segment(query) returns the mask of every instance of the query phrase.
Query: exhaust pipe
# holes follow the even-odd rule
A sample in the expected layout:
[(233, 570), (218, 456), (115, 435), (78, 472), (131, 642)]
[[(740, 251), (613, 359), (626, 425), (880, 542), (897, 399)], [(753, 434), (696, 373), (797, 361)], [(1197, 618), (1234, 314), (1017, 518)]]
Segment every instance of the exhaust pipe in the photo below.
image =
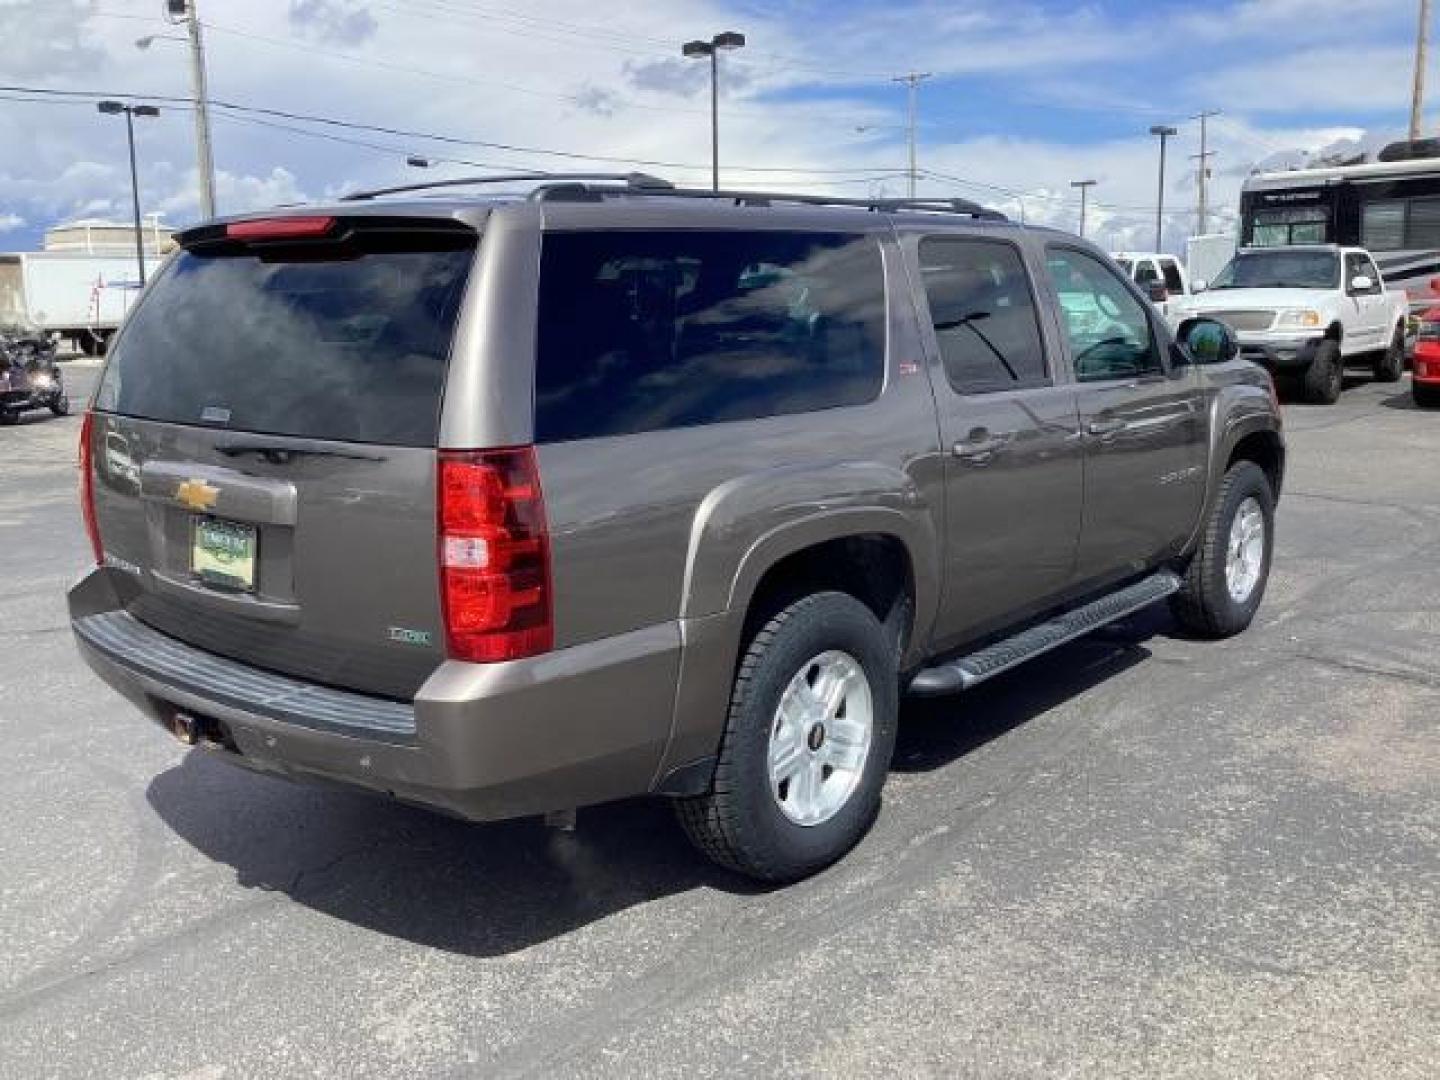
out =
[(200, 741), (201, 733), (201, 723), (192, 716), (177, 711), (171, 715), (169, 726), (174, 736), (183, 744), (189, 746), (194, 746)]

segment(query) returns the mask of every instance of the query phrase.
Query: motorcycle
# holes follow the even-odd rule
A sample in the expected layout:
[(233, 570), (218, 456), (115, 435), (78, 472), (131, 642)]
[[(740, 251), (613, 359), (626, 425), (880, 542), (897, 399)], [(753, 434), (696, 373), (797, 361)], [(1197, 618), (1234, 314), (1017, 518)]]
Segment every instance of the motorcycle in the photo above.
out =
[(53, 338), (30, 335), (0, 334), (0, 424), (15, 424), (23, 412), (47, 408), (56, 416), (68, 415), (70, 403), (64, 387), (63, 376), (55, 358), (56, 348)]

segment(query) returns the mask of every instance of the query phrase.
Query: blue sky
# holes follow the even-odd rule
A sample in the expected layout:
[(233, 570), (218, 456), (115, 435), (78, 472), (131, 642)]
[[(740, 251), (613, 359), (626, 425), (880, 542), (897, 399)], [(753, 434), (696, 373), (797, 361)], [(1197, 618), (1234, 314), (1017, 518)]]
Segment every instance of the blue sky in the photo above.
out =
[[(730, 28), (748, 34), (748, 47), (722, 60), (722, 165), (727, 185), (896, 195), (903, 191), (905, 90), (891, 78), (910, 69), (932, 73), (920, 89), (921, 191), (974, 197), (1030, 219), (1074, 228), (1078, 212), (1069, 181), (1096, 178), (1090, 230), (1114, 248), (1151, 245), (1157, 153), (1147, 128), (1158, 121), (1178, 125), (1166, 187), (1166, 244), (1174, 248), (1193, 227), (1195, 124), (1187, 118), (1204, 109), (1223, 110), (1210, 126), (1215, 169), (1212, 201), (1226, 221), (1245, 171), (1272, 154), (1400, 134), (1407, 121), (1416, 5), (1408, 0), (1225, 0), (1211, 3), (928, 0), (759, 3), (752, 0), (634, 0), (601, 5), (577, 0), (295, 0), (198, 0), (208, 31), (211, 96), (219, 101), (526, 149), (442, 142), (217, 108), (213, 132), (222, 212), (325, 197), (356, 186), (418, 179), (406, 153), (438, 159), (430, 177), (506, 168), (628, 168), (581, 155), (671, 164), (634, 166), (700, 184), (708, 177), (709, 141), (706, 65), (679, 57), (679, 42)], [(0, 0), (0, 84), (83, 94), (66, 104), (41, 103), (29, 91), (0, 94), (0, 250), (32, 248), (46, 225), (77, 216), (125, 217), (129, 211), (122, 124), (96, 113), (87, 92), (132, 93), (147, 101), (189, 94), (184, 47), (162, 39), (143, 52), (133, 44), (141, 35), (175, 33), (160, 17), (158, 0)], [(140, 124), (143, 206), (179, 226), (197, 215), (191, 118), (182, 105), (161, 100), (162, 118)], [(1440, 64), (1429, 78), (1440, 95)]]

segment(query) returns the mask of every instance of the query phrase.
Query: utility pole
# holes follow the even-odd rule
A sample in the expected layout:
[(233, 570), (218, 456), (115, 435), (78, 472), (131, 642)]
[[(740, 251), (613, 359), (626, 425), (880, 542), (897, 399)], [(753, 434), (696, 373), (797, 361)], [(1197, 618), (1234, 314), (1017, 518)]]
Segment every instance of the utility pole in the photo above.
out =
[(912, 199), (916, 197), (917, 174), (916, 133), (917, 126), (918, 84), (925, 79), (931, 77), (931, 73), (913, 71), (901, 76), (894, 77), (891, 81), (907, 83), (907, 102), (908, 110), (907, 129), (908, 151), (908, 196)]
[(1191, 119), (1198, 119), (1200, 126), (1200, 152), (1196, 155), (1191, 155), (1192, 160), (1198, 160), (1197, 179), (1197, 236), (1206, 234), (1208, 227), (1208, 180), (1211, 174), (1209, 160), (1216, 153), (1207, 149), (1207, 119), (1220, 114), (1217, 110), (1204, 111)]
[(1410, 141), (1418, 140), (1421, 136), (1423, 121), (1423, 114), (1428, 37), (1430, 18), (1430, 0), (1420, 0), (1417, 33), (1409, 134)]
[(204, 218), (209, 219), (216, 217), (214, 166), (209, 124), (207, 79), (201, 23), (196, 8), (196, 0), (187, 0), (186, 9), (193, 92), (196, 102), (194, 118), (197, 147), (197, 161), (200, 177), (201, 211)]
[(170, 35), (147, 35), (136, 40), (136, 47), (145, 51), (157, 40), (184, 42), (188, 45), (191, 73), (191, 88), (194, 101), (194, 118), (201, 215), (205, 220), (215, 217), (214, 167), (209, 125), (207, 80), (202, 31), (195, 0), (166, 0), (164, 10), (171, 25), (186, 24), (188, 36), (181, 38)]
[(1097, 181), (1093, 179), (1073, 181), (1069, 185), (1073, 188), (1078, 188), (1080, 193), (1079, 237), (1084, 238), (1085, 234), (1087, 199), (1087, 190), (1096, 185)]
[(1162, 251), (1166, 154), (1167, 139), (1178, 134), (1176, 127), (1165, 125), (1155, 125), (1150, 128), (1150, 134), (1159, 137), (1159, 162), (1155, 241), (1154, 252)]

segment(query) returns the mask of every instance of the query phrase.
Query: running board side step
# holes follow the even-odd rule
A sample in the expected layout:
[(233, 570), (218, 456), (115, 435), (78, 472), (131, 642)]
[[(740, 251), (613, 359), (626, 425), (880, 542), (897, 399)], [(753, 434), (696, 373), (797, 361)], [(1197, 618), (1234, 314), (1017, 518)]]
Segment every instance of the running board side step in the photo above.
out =
[(1138, 582), (978, 651), (920, 671), (909, 684), (909, 693), (918, 696), (938, 696), (967, 690), (992, 677), (1171, 595), (1179, 590), (1181, 583), (1177, 575), (1169, 570), (1156, 573)]

